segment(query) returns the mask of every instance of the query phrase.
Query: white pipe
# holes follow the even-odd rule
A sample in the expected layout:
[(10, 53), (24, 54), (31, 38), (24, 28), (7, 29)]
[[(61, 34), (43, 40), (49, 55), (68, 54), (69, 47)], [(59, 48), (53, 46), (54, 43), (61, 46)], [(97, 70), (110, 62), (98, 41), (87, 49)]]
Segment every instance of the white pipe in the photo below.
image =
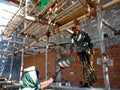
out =
[(48, 50), (49, 44), (48, 46), (49, 38), (50, 37), (46, 36), (46, 57), (45, 70), (45, 78), (47, 81), (48, 77)]
[(105, 83), (105, 90), (110, 90), (109, 78), (108, 71), (108, 66), (106, 58), (105, 54), (106, 56), (105, 44), (104, 39), (104, 35), (103, 37), (104, 32), (102, 28), (102, 15), (101, 17), (102, 13), (101, 15), (101, 9), (98, 5), (96, 10), (97, 12), (97, 19), (98, 23), (97, 21), (98, 25), (97, 23), (98, 30), (100, 41), (100, 45), (102, 57), (103, 67), (104, 83)]

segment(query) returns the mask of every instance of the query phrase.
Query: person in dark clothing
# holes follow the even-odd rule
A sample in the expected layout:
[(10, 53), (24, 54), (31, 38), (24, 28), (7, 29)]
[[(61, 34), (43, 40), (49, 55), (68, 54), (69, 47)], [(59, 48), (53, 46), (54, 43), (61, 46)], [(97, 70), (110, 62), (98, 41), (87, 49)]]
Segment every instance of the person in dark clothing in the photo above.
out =
[(79, 56), (83, 69), (83, 74), (85, 82), (86, 83), (82, 85), (84, 86), (85, 84), (85, 87), (87, 83), (89, 85), (87, 86), (92, 85), (97, 81), (95, 80), (97, 80), (94, 68), (93, 67), (93, 56), (94, 52), (93, 47), (93, 43), (91, 43), (91, 39), (88, 34), (87, 32), (79, 30), (77, 27), (73, 26), (72, 29), (74, 33), (71, 35), (71, 39), (70, 52), (74, 52), (73, 51), (76, 46), (77, 51), (77, 55)]

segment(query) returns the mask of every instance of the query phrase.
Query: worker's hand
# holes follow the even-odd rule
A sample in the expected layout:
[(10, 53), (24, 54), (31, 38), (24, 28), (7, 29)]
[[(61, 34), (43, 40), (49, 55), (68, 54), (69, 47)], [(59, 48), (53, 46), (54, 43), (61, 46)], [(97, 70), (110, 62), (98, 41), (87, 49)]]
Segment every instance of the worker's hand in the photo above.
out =
[(63, 69), (61, 67), (57, 69), (55, 73), (57, 73), (58, 71), (58, 73)]
[(52, 76), (53, 79), (55, 80), (58, 74), (62, 69), (63, 68), (60, 68), (56, 70), (56, 71)]
[(60, 67), (60, 71), (61, 71), (66, 68), (63, 67)]
[(94, 49), (92, 49), (91, 48), (90, 53), (94, 55), (95, 53)]

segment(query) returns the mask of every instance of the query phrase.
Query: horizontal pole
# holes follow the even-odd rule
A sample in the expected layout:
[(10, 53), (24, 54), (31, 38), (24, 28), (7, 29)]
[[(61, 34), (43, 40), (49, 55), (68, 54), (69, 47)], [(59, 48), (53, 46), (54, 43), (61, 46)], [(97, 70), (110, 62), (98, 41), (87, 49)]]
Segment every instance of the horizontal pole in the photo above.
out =
[(102, 10), (104, 10), (116, 4), (120, 3), (120, 0), (111, 0), (113, 1), (109, 2), (106, 4), (102, 6)]

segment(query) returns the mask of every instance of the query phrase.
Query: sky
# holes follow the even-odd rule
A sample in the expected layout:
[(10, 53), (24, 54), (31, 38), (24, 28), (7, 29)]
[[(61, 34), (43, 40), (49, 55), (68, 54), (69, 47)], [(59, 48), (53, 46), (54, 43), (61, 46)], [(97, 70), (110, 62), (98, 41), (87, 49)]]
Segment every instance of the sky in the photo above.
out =
[(16, 11), (17, 13), (18, 7), (14, 6), (16, 5), (11, 4), (5, 0), (0, 0), (0, 35), (3, 30), (4, 32), (5, 27), (10, 20), (13, 16)]

